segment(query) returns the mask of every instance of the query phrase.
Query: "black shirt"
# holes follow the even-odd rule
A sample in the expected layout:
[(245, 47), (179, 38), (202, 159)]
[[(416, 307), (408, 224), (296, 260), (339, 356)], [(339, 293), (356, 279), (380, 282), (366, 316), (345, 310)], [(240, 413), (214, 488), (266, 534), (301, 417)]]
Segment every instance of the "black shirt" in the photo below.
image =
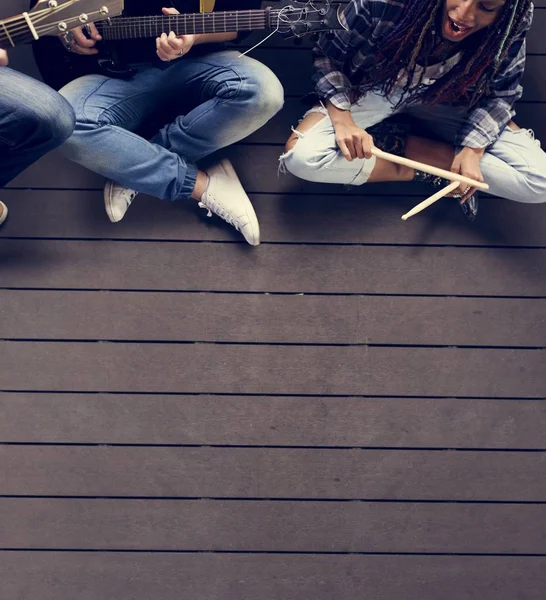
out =
[[(171, 6), (178, 9), (182, 13), (199, 13), (199, 0), (125, 0), (124, 16), (161, 15), (161, 8)], [(128, 63), (154, 62), (157, 66), (161, 65), (165, 68), (173, 64), (160, 61), (156, 53), (156, 42), (154, 37), (149, 39), (127, 40), (116, 42), (116, 46), (122, 60)], [(214, 11), (261, 9), (261, 0), (215, 0)], [(201, 44), (194, 46), (186, 56), (209, 52), (223, 48), (223, 44), (216, 43), (214, 44)], [(244, 34), (237, 37), (241, 39)]]

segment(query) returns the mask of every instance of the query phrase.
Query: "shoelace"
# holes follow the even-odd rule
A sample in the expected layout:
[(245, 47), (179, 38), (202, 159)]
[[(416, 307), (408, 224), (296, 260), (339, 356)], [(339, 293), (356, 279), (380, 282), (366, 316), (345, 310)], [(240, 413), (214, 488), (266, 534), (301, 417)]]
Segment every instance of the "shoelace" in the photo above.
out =
[(231, 216), (224, 208), (213, 200), (209, 199), (210, 207), (200, 200), (198, 203), (198, 207), (204, 209), (208, 211), (206, 216), (211, 218), (213, 212), (229, 224), (233, 226), (237, 231), (240, 231), (239, 224), (234, 221), (235, 217)]
[(112, 190), (112, 194), (114, 197), (117, 193), (125, 202), (128, 208), (130, 206), (134, 199), (138, 194), (138, 192), (129, 188), (121, 188), (121, 194), (118, 190), (123, 186), (117, 186), (117, 190), (115, 184)]
[(128, 190), (129, 192), (125, 197), (125, 202), (126, 200), (127, 207), (129, 207), (138, 193), (138, 192), (132, 190)]

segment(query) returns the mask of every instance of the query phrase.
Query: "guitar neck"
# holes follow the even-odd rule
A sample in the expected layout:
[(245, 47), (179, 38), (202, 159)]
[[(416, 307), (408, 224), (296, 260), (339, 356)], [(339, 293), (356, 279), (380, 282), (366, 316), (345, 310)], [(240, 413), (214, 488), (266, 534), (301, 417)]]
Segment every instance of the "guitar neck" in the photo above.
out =
[(178, 35), (213, 33), (219, 33), (271, 29), (276, 28), (276, 18), (280, 10), (267, 9), (265, 10), (252, 10), (186, 14), (163, 16), (120, 17), (114, 18), (109, 21), (97, 24), (100, 33), (105, 40), (116, 40), (158, 37), (163, 33), (173, 31)]
[(37, 39), (33, 32), (34, 27), (27, 13), (23, 13), (9, 18), (0, 20), (0, 48), (8, 49), (14, 47), (19, 44), (31, 42), (35, 39)]
[(24, 43), (29, 43), (47, 35), (58, 35), (72, 28), (90, 22), (98, 22), (121, 14), (123, 10), (123, 0), (58, 0), (52, 1), (38, 0), (29, 11), (8, 18), (0, 19), (0, 48), (8, 49)]

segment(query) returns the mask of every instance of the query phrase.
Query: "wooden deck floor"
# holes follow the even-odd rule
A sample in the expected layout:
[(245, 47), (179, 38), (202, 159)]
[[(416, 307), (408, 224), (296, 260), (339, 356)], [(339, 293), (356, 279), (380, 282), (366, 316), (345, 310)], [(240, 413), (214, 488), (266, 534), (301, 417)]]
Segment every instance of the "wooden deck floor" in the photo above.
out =
[[(139, 196), (123, 222), (112, 226), (103, 211), (100, 178), (51, 154), (0, 193), (10, 208), (10, 219), (0, 231), (0, 573), (2, 600), (440, 600), (543, 600), (546, 583), (546, 215), (544, 206), (529, 206), (483, 197), (479, 221), (470, 227), (447, 200), (404, 224), (399, 217), (422, 197), (419, 188), (373, 187), (355, 190), (311, 185), (275, 173), (281, 145), (300, 111), (297, 99), (303, 77), (293, 66), (309, 59), (306, 49), (266, 49), (255, 52), (279, 72), (288, 94), (286, 110), (257, 134), (228, 151), (256, 207), (262, 228), (262, 246), (253, 249), (216, 220), (205, 220), (200, 210)], [(519, 123), (545, 129), (544, 37), (535, 36), (526, 102), (521, 104)], [(25, 52), (13, 55), (15, 63), (31, 69)]]

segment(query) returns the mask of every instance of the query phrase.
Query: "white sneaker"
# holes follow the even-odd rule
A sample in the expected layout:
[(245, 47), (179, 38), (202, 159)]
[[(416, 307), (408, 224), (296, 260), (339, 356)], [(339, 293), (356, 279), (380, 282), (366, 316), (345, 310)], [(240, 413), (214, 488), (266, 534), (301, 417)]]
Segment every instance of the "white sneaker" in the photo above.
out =
[(208, 217), (214, 213), (241, 232), (249, 244), (256, 246), (260, 244), (260, 236), (259, 225), (256, 214), (250, 200), (244, 190), (230, 161), (226, 158), (206, 171), (209, 181), (207, 189), (198, 204), (200, 208), (208, 209)]
[(104, 200), (106, 212), (111, 222), (115, 223), (122, 220), (129, 207), (138, 193), (130, 188), (127, 188), (111, 180), (106, 180), (104, 188)]
[(6, 205), (2, 202), (0, 200), (0, 225), (1, 225), (6, 221), (8, 214), (8, 209)]

